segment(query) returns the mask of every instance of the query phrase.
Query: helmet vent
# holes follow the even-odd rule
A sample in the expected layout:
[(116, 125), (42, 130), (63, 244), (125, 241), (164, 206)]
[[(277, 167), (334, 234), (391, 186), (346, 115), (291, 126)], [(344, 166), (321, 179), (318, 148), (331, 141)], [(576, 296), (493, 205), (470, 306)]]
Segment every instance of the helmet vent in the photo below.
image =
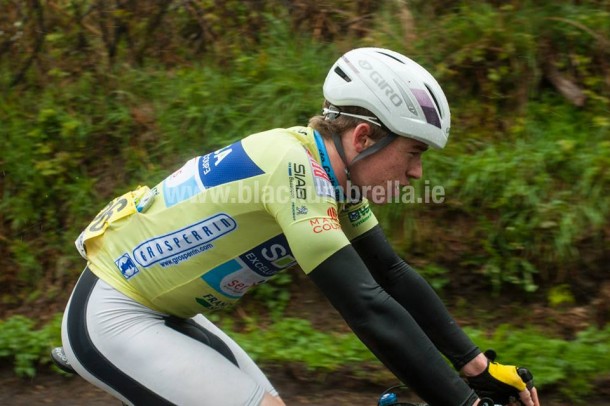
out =
[(391, 58), (395, 60), (400, 63), (405, 64), (404, 62), (397, 58), (392, 55), (382, 52), (378, 52), (378, 53)]
[(426, 84), (424, 84), (426, 88), (430, 94), (434, 102), (438, 112), (440, 113), (438, 114), (442, 117), (444, 116), (443, 112), (431, 88)]
[(339, 67), (336, 67), (334, 71), (343, 79), (347, 82), (351, 82), (351, 78)]

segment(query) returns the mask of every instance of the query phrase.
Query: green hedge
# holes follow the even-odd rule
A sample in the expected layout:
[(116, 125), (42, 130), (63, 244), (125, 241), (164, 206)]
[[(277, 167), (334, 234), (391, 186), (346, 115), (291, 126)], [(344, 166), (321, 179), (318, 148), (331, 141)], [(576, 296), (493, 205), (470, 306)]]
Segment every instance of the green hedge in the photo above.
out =
[[(17, 51), (15, 58), (0, 58), (0, 140), (1, 188), (0, 259), (3, 304), (14, 306), (42, 295), (55, 296), (78, 274), (82, 263), (71, 244), (82, 228), (109, 198), (138, 184), (159, 182), (189, 156), (203, 153), (248, 134), (271, 127), (303, 124), (321, 108), (320, 87), (329, 64), (344, 50), (357, 46), (377, 45), (403, 51), (429, 68), (446, 89), (453, 111), (452, 137), (448, 149), (425, 154), (425, 179), (446, 189), (445, 205), (406, 205), (375, 209), (399, 251), (442, 286), (462, 279), (463, 272), (479, 275), (497, 291), (511, 283), (529, 292), (558, 283), (580, 290), (606, 279), (608, 210), (609, 146), (607, 41), (610, 36), (609, 11), (596, 1), (570, 1), (541, 6), (530, 2), (377, 2), (346, 2), (319, 9), (307, 0), (292, 2), (263, 1), (258, 9), (233, 0), (212, 11), (210, 2), (188, 2), (204, 14), (177, 3), (169, 8), (139, 0), (123, 5), (108, 3), (106, 13), (91, 2), (66, 2), (64, 12), (49, 2), (8, 9), (0, 27), (6, 40), (0, 52)], [(156, 30), (155, 17), (161, 17), (166, 31)], [(573, 94), (585, 95), (586, 103), (578, 103)]]
[[(610, 352), (607, 345), (610, 339), (610, 327), (600, 330), (591, 328), (578, 334), (575, 339), (569, 341), (550, 336), (537, 329), (502, 325), (491, 333), (474, 328), (465, 328), (471, 338), (483, 349), (494, 348), (499, 355), (499, 361), (505, 363), (518, 362), (529, 367), (535, 374), (536, 385), (540, 388), (555, 386), (569, 400), (576, 401), (594, 393), (595, 383), (610, 375)], [(260, 320), (252, 320), (237, 333), (230, 323), (221, 323), (226, 331), (261, 365), (302, 365), (313, 377), (339, 371), (355, 378), (378, 384), (389, 384), (395, 380), (353, 334), (325, 332), (314, 329), (308, 321), (295, 318), (284, 318), (261, 329)], [(34, 376), (41, 364), (48, 364), (50, 351), (60, 343), (61, 315), (58, 314), (49, 324), (36, 330), (33, 321), (21, 316), (15, 316), (0, 322), (0, 361), (13, 362), (15, 373), (20, 376)]]

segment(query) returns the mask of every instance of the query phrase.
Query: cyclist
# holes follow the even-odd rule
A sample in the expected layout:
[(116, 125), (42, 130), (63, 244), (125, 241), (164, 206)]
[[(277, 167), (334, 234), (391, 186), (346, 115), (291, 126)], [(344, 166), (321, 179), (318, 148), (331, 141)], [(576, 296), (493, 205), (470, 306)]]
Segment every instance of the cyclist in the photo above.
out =
[[(249, 356), (230, 338), (201, 314), (235, 304), (251, 287), (264, 282), (283, 269), (298, 265), (327, 297), (357, 335), (387, 367), (431, 405), (474, 405), (481, 401), (476, 393), (497, 395), (518, 394), (526, 405), (538, 406), (535, 388), (528, 389), (515, 368), (489, 361), (456, 324), (436, 294), (416, 272), (394, 253), (369, 207), (368, 199), (382, 204), (398, 194), (411, 180), (422, 177), (421, 155), (429, 147), (444, 148), (449, 134), (450, 118), (449, 106), (440, 85), (423, 67), (399, 53), (380, 48), (359, 48), (346, 53), (331, 67), (323, 87), (325, 101), (322, 115), (311, 118), (309, 126), (277, 129), (255, 134), (214, 152), (190, 160), (154, 188), (140, 187), (112, 200), (81, 233), (75, 245), (88, 262), (67, 305), (62, 326), (62, 337), (67, 357), (80, 375), (128, 404), (283, 405), (280, 396)], [(469, 387), (459, 375), (468, 377)], [(454, 365), (451, 369), (442, 354)]]

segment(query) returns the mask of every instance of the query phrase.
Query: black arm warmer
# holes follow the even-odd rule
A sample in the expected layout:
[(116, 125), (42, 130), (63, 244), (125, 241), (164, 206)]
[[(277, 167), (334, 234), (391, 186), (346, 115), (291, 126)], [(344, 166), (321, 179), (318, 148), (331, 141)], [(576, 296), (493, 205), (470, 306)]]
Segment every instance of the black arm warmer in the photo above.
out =
[(365, 345), (401, 380), (417, 393), (420, 397), (431, 405), (471, 405), (477, 398), (474, 392), (445, 361), (434, 345), (407, 311), (381, 288), (374, 279), (353, 247), (348, 245), (331, 256), (312, 271), (309, 275), (312, 280), (322, 291)]
[(458, 370), (480, 353), (479, 349), (467, 336), (451, 316), (441, 300), (425, 279), (421, 276), (400, 258), (393, 250), (380, 227), (376, 227), (356, 238), (352, 243), (362, 259), (378, 283), (413, 316), (416, 321), (436, 346), (452, 363)]

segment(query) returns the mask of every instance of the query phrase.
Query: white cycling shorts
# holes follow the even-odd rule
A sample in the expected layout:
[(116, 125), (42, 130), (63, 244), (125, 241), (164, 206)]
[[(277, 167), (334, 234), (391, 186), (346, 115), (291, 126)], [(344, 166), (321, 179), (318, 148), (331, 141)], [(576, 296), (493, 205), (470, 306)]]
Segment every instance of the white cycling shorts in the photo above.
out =
[(80, 376), (130, 405), (162, 405), (259, 406), (266, 391), (277, 397), (275, 389), (249, 356), (229, 337), (201, 314), (191, 319), (190, 324), (216, 336), (229, 347), (238, 366), (205, 343), (190, 337), (166, 325), (169, 316), (150, 309), (127, 297), (96, 277), (90, 270), (85, 269), (75, 287), (66, 309), (62, 324), (62, 341), (67, 358)]

